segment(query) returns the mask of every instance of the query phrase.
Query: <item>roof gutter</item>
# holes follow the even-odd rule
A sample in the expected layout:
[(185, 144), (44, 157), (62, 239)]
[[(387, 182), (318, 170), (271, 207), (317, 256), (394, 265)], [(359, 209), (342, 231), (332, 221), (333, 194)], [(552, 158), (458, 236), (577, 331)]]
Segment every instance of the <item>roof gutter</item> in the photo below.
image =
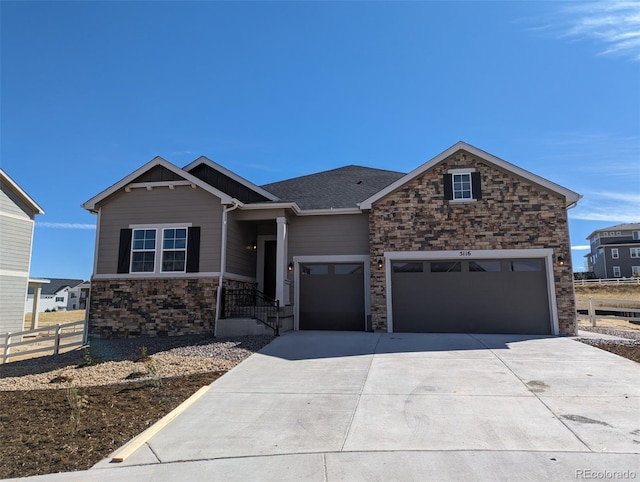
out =
[(220, 313), (222, 290), (224, 277), (226, 269), (227, 245), (227, 227), (228, 213), (240, 207), (241, 203), (235, 198), (231, 200), (233, 204), (229, 207), (224, 208), (222, 214), (221, 250), (220, 269), (218, 286), (216, 294), (215, 326), (214, 331), (214, 336), (216, 335)]

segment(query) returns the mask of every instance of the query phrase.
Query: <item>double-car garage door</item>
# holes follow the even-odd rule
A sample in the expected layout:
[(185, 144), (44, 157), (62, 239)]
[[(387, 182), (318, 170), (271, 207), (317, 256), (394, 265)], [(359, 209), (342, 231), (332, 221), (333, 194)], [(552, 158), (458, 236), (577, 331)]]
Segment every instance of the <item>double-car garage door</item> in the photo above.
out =
[(551, 329), (546, 272), (544, 259), (489, 259), (477, 260), (466, 259), (462, 260), (436, 260), (392, 261), (391, 266), (393, 332), (491, 333), (528, 334), (551, 334)]

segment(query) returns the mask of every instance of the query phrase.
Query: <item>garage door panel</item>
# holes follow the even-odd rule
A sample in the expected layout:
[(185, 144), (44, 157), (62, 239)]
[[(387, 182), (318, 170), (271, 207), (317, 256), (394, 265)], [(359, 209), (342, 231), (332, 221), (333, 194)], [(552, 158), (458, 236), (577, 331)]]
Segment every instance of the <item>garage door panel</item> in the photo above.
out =
[(446, 332), (547, 334), (551, 332), (546, 277), (543, 260), (500, 260), (463, 260), (459, 271), (441, 271), (454, 265), (439, 261), (423, 261), (422, 271), (409, 273), (392, 266), (392, 299), (394, 331), (403, 332)]
[(322, 265), (305, 264), (301, 266), (302, 272), (300, 279), (300, 292), (299, 329), (363, 331), (365, 327), (364, 286), (363, 264), (333, 264), (329, 263)]

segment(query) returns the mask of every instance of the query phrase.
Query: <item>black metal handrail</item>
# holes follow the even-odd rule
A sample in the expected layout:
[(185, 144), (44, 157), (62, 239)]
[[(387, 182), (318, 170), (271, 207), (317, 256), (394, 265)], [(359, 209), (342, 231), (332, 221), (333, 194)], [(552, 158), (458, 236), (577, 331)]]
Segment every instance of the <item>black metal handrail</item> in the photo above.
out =
[(273, 330), (275, 336), (279, 336), (279, 301), (269, 297), (255, 288), (227, 289), (223, 287), (221, 301), (221, 318), (226, 318), (247, 317), (255, 319)]

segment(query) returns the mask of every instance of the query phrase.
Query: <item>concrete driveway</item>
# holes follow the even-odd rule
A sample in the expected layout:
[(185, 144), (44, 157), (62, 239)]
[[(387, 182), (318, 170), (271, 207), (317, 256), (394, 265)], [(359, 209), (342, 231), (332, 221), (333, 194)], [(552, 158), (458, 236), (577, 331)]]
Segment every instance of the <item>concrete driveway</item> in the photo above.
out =
[(204, 395), (123, 463), (102, 462), (89, 471), (43, 477), (64, 480), (282, 480), (334, 481), (339, 480), (559, 480), (640, 478), (640, 365), (568, 338), (497, 335), (345, 333), (331, 332), (296, 332), (285, 334), (215, 382)]

